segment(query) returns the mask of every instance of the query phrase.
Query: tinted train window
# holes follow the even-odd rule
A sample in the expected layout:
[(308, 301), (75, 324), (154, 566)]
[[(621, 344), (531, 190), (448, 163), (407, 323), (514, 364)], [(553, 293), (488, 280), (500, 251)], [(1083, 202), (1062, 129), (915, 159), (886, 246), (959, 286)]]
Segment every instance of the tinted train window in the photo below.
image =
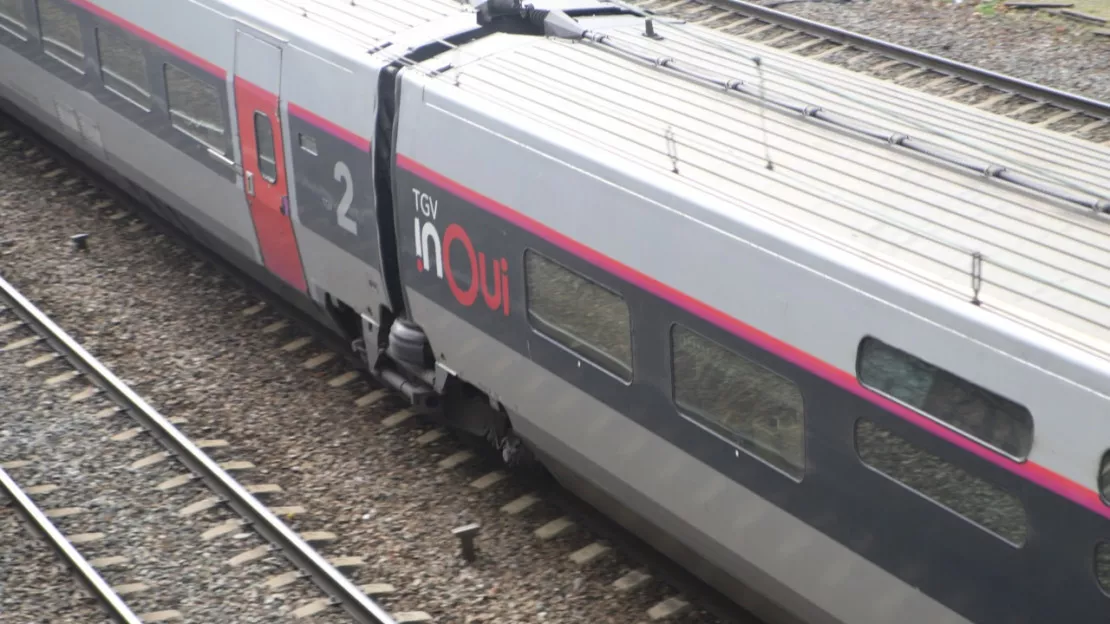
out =
[(150, 106), (151, 92), (147, 70), (146, 61), (140, 42), (129, 34), (109, 28), (97, 28), (97, 41), (100, 57), (102, 76), (105, 86), (112, 91), (147, 110)]
[(20, 34), (25, 31), (27, 22), (24, 5), (24, 0), (0, 0), (0, 27), (10, 28), (12, 26), (18, 27), (13, 32)]
[(223, 154), (227, 152), (227, 143), (225, 135), (225, 124), (218, 90), (213, 86), (196, 78), (172, 64), (165, 64), (165, 71), (170, 113), (173, 127)]
[(1025, 511), (1020, 501), (1014, 496), (946, 461), (920, 448), (889, 430), (865, 419), (857, 420), (855, 435), (857, 452), (864, 463), (969, 520), (997, 534), (1015, 545), (1024, 543), (1027, 531)]
[(39, 10), (44, 50), (48, 54), (79, 72), (83, 72), (84, 49), (81, 29), (77, 14), (72, 5), (62, 0), (39, 0)]
[(858, 365), (859, 380), (864, 386), (888, 396), (967, 433), (976, 438), (1016, 458), (1023, 459), (1028, 455), (1033, 439), (1033, 423), (1031, 414), (1025, 407), (930, 364), (914, 356), (872, 338), (866, 338), (861, 342)]
[(1096, 579), (1104, 592), (1110, 594), (1110, 543), (1102, 542), (1096, 546), (1094, 559)]
[(317, 144), (316, 139), (312, 136), (299, 133), (298, 135), (298, 139), (301, 149), (310, 154), (314, 155), (318, 155)]
[(260, 112), (256, 112), (254, 118), (255, 131), (257, 144), (258, 165), (261, 176), (269, 182), (274, 183), (277, 178), (277, 169), (275, 155), (274, 137), (270, 120), (266, 115)]
[(690, 414), (719, 434), (796, 478), (800, 478), (804, 471), (804, 406), (800, 389), (791, 381), (686, 328), (675, 325), (671, 331), (673, 384), (675, 402), (681, 410)]
[(624, 380), (630, 380), (632, 376), (632, 359), (630, 314), (627, 305), (621, 296), (578, 274), (528, 249), (525, 254), (528, 314), (530, 320), (541, 332)]

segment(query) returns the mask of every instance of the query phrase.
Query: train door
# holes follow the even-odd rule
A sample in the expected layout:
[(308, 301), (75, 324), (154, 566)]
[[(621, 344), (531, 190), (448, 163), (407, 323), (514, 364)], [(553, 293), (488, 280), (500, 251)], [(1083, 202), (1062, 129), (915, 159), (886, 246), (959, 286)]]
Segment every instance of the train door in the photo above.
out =
[(306, 291), (306, 280), (293, 228), (286, 173), (279, 107), (282, 67), (282, 50), (279, 46), (245, 30), (241, 25), (236, 34), (234, 87), (243, 166), (245, 192), (265, 266), (284, 281), (302, 292)]

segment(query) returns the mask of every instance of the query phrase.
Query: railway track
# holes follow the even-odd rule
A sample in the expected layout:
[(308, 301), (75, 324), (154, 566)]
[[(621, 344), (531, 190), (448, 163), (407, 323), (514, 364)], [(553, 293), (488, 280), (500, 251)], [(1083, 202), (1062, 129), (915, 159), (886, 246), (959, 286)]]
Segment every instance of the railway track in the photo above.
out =
[[(368, 435), (388, 435), (405, 448), (405, 454), (419, 454), (428, 462), (421, 472), (449, 473), (468, 498), (481, 497), (486, 508), (478, 542), (478, 570), (496, 555), (490, 525), (509, 523), (536, 545), (536, 549), (578, 576), (569, 582), (575, 591), (589, 581), (604, 593), (597, 599), (646, 604), (629, 622), (728, 622), (758, 624), (757, 620), (660, 555), (543, 476), (506, 474), (495, 460), (444, 430), (437, 423), (411, 411), (401, 396), (378, 386), (359, 370), (361, 364), (344, 344), (292, 306), (256, 287), (236, 269), (204, 250), (149, 212), (133, 213), (127, 207), (129, 196), (62, 153), (21, 124), (0, 116), (0, 155), (15, 153), (33, 177), (53, 179), (63, 195), (82, 198), (106, 226), (132, 236), (173, 240), (178, 251), (187, 250), (197, 259), (193, 271), (211, 263), (238, 285), (237, 313), (219, 323), (249, 325), (253, 338), (289, 362), (298, 373), (311, 377), (329, 394), (344, 397), (352, 418), (364, 420), (368, 411), (378, 431)], [(360, 586), (377, 599), (394, 600), (404, 591), (388, 583), (378, 582)], [(393, 613), (398, 624), (433, 619), (424, 611)], [(308, 601), (300, 607), (306, 615), (326, 606), (319, 601)], [(549, 621), (565, 621), (549, 611), (539, 615)], [(321, 441), (321, 449), (306, 452), (313, 456), (334, 445)], [(458, 559), (459, 546), (452, 542), (451, 557)], [(102, 245), (95, 234), (88, 244)]]
[[(156, 474), (174, 461), (190, 471), (183, 474), (174, 466), (174, 475), (151, 488), (162, 496), (180, 498), (183, 487), (198, 479), (207, 489), (174, 514), (186, 527), (207, 512), (210, 522), (219, 506), (235, 513), (196, 536), (202, 544), (236, 532), (238, 553), (225, 558), (230, 569), (258, 560), (276, 550), (298, 571), (289, 578), (305, 575), (329, 597), (308, 602), (302, 613), (317, 612), (334, 603), (342, 606), (355, 621), (376, 624), (394, 624), (395, 620), (337, 570), (346, 562), (325, 560), (308, 542), (329, 539), (321, 534), (298, 535), (276, 517), (284, 510), (268, 508), (256, 498), (281, 490), (272, 484), (241, 485), (228, 471), (249, 471), (253, 465), (239, 461), (218, 462), (202, 451), (228, 446), (221, 440), (192, 441), (178, 430), (173, 419), (165, 418), (4, 279), (0, 280), (0, 357), (6, 385), (22, 370), (27, 376), (41, 378), (41, 390), (33, 396), (42, 409), (23, 415), (11, 411), (0, 421), (7, 439), (0, 466), (0, 486), (24, 517), (45, 538), (116, 621), (130, 623), (181, 620), (185, 615), (173, 606), (137, 615), (123, 596), (139, 595), (141, 604), (159, 602), (142, 597), (155, 588), (140, 578), (112, 586), (99, 569), (126, 566), (129, 557), (105, 553), (101, 544), (124, 532), (114, 519), (149, 513), (163, 522), (166, 515), (150, 509), (149, 496), (130, 495), (109, 485), (122, 477), (110, 469), (75, 472), (64, 467), (89, 463), (91, 454), (122, 458), (116, 446), (137, 440), (146, 432), (166, 450), (150, 453), (148, 439), (126, 455), (143, 455), (124, 470), (146, 476)], [(59, 403), (85, 420), (87, 426), (66, 432), (48, 406)], [(111, 420), (124, 414), (141, 426), (121, 431), (102, 442), (97, 425), (115, 425)], [(61, 531), (54, 520), (82, 527), (78, 533)], [(252, 532), (269, 544), (248, 548)], [(38, 460), (11, 459), (12, 451), (23, 451)], [(94, 559), (86, 559), (81, 550), (100, 551)], [(20, 475), (37, 484), (21, 488)], [(35, 499), (51, 500), (51, 506), (43, 509)], [(50, 475), (65, 475), (56, 482), (44, 481)], [(99, 494), (89, 503), (88, 493)], [(85, 445), (73, 438), (87, 438)], [(41, 448), (44, 441), (53, 448)]]
[(741, 0), (621, 0), (624, 4), (658, 16), (683, 20), (790, 53), (860, 72), (910, 88), (992, 112), (1022, 122), (1038, 126), (1083, 140), (1099, 143), (1110, 143), (1110, 104), (1000, 74), (862, 35)]
[(50, 520), (47, 513), (38, 507), (27, 492), (20, 488), (14, 479), (0, 465), (0, 488), (28, 522), (38, 530), (61, 557), (106, 609), (113, 620), (126, 624), (140, 624), (143, 620), (133, 612), (116, 590), (111, 587), (94, 567)]

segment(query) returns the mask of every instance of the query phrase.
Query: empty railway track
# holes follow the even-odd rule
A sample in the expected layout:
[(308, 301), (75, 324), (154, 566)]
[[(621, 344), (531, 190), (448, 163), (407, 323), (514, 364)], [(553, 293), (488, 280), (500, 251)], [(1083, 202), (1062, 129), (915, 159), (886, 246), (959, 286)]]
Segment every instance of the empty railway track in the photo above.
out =
[(790, 53), (860, 72), (910, 88), (975, 107), (1022, 122), (1038, 126), (1083, 140), (1099, 143), (1110, 143), (1110, 104), (1011, 77), (869, 37), (741, 0), (625, 0), (620, 3), (663, 18), (677, 19), (709, 28)]
[(100, 602), (113, 620), (126, 624), (140, 624), (143, 620), (133, 612), (116, 590), (111, 587), (94, 567), (50, 520), (47, 513), (36, 505), (29, 494), (22, 489), (0, 464), (0, 488), (30, 525), (40, 532), (49, 544), (61, 557)]
[[(119, 548), (127, 537), (119, 525), (148, 513), (162, 521), (161, 511), (150, 508), (149, 496), (129, 495), (121, 488), (110, 488), (122, 478), (107, 467), (90, 472), (67, 469), (123, 455), (112, 447), (136, 440), (144, 432), (157, 440), (166, 451), (149, 453), (149, 449), (131, 449), (144, 456), (118, 472), (149, 473), (174, 461), (188, 469), (149, 488), (167, 496), (180, 495), (180, 488), (199, 478), (207, 490), (201, 499), (174, 513), (186, 530), (193, 517), (223, 506), (235, 514), (195, 536), (201, 544), (231, 533), (239, 533), (238, 552), (228, 552), (225, 569), (235, 568), (276, 551), (329, 597), (320, 604), (311, 601), (305, 611), (317, 611), (332, 604), (340, 604), (355, 621), (376, 624), (395, 624), (392, 618), (307, 543), (321, 535), (298, 535), (277, 518), (280, 509), (271, 510), (255, 496), (274, 492), (275, 487), (265, 484), (242, 486), (228, 471), (250, 469), (248, 462), (216, 462), (201, 449), (227, 446), (222, 440), (192, 441), (79, 344), (7, 281), (0, 278), (0, 368), (7, 383), (22, 374), (43, 379), (30, 398), (43, 408), (21, 414), (11, 404), (1, 421), (6, 439), (4, 454), (0, 454), (0, 486), (30, 525), (44, 537), (116, 621), (130, 624), (183, 619), (175, 604), (162, 604), (166, 608), (137, 615), (123, 596), (139, 595), (142, 603), (152, 603), (144, 596), (159, 590), (141, 578), (110, 586), (99, 569), (127, 567), (128, 559), (143, 550), (127, 548), (124, 555), (102, 552), (106, 538), (117, 536), (113, 547)], [(102, 439), (97, 430), (122, 413), (141, 425)], [(58, 403), (87, 422), (85, 429), (72, 422), (68, 432), (58, 429), (64, 418), (48, 411)], [(252, 531), (269, 543), (255, 548), (247, 546)], [(54, 521), (81, 527), (78, 532), (62, 532)], [(15, 459), (5, 456), (20, 451), (38, 459)], [(94, 559), (85, 558), (81, 550), (100, 551)], [(13, 404), (20, 404), (15, 392), (4, 393)], [(56, 501), (44, 510), (35, 499)], [(98, 496), (89, 504), (89, 481)], [(188, 584), (189, 570), (182, 570), (181, 581)], [(19, 485), (23, 477), (36, 484), (28, 487)], [(89, 438), (91, 443), (83, 444), (73, 438)]]

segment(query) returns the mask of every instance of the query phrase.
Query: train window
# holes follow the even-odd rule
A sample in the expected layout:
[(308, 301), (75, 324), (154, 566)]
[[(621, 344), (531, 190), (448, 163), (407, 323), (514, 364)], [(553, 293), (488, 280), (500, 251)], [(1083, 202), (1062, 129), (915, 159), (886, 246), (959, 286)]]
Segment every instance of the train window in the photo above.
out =
[(621, 296), (583, 276), (531, 250), (525, 250), (525, 262), (528, 318), (544, 334), (627, 382), (632, 376), (632, 358), (630, 313), (627, 304)]
[(316, 139), (310, 135), (306, 135), (302, 133), (298, 133), (298, 139), (301, 149), (306, 152), (313, 155), (318, 155), (317, 144)]
[(261, 112), (256, 112), (254, 118), (255, 131), (257, 147), (259, 174), (267, 181), (271, 183), (277, 182), (277, 169), (275, 151), (274, 137), (271, 122), (267, 115)]
[(714, 432), (797, 479), (804, 473), (804, 404), (800, 389), (791, 381), (680, 325), (674, 325), (671, 332), (672, 352), (672, 380), (675, 403), (686, 415)]
[(1018, 498), (915, 445), (884, 427), (865, 419), (859, 419), (856, 424), (855, 435), (857, 453), (865, 464), (924, 496), (1016, 545), (1023, 544), (1027, 534), (1026, 516), (1024, 508)]
[(24, 4), (24, 0), (0, 0), (0, 26), (15, 33), (22, 38), (27, 26), (27, 22)]
[(225, 132), (225, 124), (219, 92), (215, 87), (194, 77), (187, 72), (170, 63), (166, 63), (164, 69), (171, 120), (173, 127), (225, 155), (227, 151), (227, 142)]
[(96, 33), (103, 81), (106, 88), (146, 110), (150, 111), (151, 92), (145, 57), (140, 43), (131, 35), (112, 28), (98, 27)]
[(80, 23), (73, 5), (62, 0), (39, 0), (39, 11), (44, 51), (49, 55), (75, 70), (83, 73), (84, 49)]
[(1095, 547), (1094, 563), (1096, 579), (1104, 592), (1110, 594), (1110, 543), (1105, 542), (1101, 542)]
[(1033, 439), (1033, 422), (1031, 414), (1025, 407), (869, 336), (862, 341), (859, 349), (858, 372), (860, 382), (866, 387), (890, 397), (916, 410), (956, 428), (1017, 459), (1024, 459), (1029, 453)]

